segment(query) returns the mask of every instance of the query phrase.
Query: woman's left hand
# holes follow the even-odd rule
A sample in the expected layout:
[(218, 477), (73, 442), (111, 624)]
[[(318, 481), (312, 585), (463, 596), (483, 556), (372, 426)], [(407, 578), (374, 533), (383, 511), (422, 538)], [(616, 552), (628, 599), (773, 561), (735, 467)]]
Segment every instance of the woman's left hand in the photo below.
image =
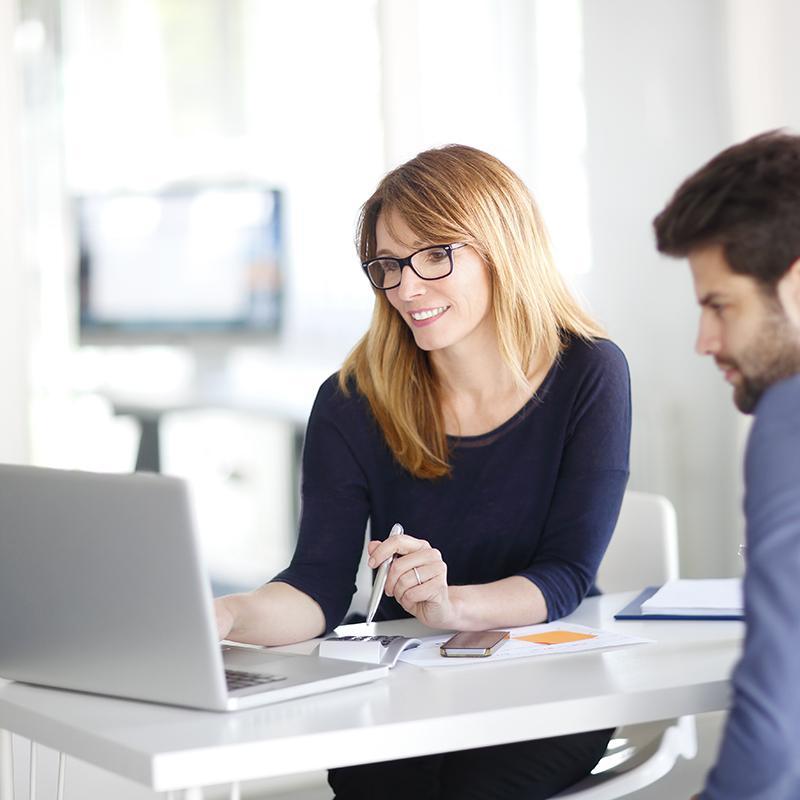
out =
[(397, 554), (388, 573), (385, 591), (386, 596), (393, 596), (404, 609), (428, 626), (436, 628), (448, 628), (453, 626), (454, 611), (447, 582), (447, 567), (439, 550), (431, 547), (427, 541), (406, 534), (402, 534), (379, 541), (368, 542), (369, 564), (373, 568), (380, 565), (385, 559)]

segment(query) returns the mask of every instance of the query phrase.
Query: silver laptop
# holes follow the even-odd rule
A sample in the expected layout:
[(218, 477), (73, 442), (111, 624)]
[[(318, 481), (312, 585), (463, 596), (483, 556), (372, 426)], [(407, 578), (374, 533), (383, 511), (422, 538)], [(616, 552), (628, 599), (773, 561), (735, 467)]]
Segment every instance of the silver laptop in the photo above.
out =
[(219, 646), (210, 586), (200, 557), (186, 485), (180, 479), (148, 474), (116, 475), (5, 465), (0, 465), (0, 677), (42, 685), (212, 710), (234, 710), (290, 699), (372, 681), (387, 674), (389, 667), (306, 655), (290, 655), (243, 647)]

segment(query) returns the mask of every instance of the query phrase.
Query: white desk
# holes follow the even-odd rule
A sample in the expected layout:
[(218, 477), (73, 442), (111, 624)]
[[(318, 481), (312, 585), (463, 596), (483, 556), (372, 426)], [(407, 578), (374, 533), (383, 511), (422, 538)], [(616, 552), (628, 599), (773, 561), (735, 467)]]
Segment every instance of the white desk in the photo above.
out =
[[(568, 621), (654, 638), (658, 643), (576, 654), (470, 665), (459, 669), (422, 670), (400, 663), (385, 681), (229, 715), (194, 711), (13, 684), (0, 686), (0, 727), (162, 791), (291, 774), (339, 766), (463, 749), (655, 720), (727, 708), (729, 700), (729, 676), (739, 652), (744, 625), (738, 622), (613, 622), (613, 614), (634, 596), (630, 593), (588, 599)], [(417, 624), (412, 620), (384, 624), (380, 630), (410, 633)]]

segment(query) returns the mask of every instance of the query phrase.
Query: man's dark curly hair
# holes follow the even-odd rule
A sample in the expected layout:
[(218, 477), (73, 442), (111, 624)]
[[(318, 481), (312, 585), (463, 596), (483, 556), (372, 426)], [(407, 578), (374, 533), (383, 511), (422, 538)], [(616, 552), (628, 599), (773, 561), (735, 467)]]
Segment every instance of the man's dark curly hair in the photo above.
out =
[(686, 256), (690, 251), (713, 245), (720, 245), (727, 262), (733, 272), (750, 276), (771, 291), (800, 255), (800, 137), (781, 131), (770, 131), (726, 149), (683, 182), (665, 208), (654, 220), (658, 251), (673, 256)]

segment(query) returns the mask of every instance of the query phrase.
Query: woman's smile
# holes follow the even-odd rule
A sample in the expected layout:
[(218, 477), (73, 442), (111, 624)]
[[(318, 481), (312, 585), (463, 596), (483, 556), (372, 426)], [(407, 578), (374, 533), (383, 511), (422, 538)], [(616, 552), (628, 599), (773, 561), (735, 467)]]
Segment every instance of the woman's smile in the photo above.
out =
[(413, 327), (420, 327), (433, 324), (451, 307), (448, 305), (438, 307), (418, 309), (409, 312), (412, 322)]

